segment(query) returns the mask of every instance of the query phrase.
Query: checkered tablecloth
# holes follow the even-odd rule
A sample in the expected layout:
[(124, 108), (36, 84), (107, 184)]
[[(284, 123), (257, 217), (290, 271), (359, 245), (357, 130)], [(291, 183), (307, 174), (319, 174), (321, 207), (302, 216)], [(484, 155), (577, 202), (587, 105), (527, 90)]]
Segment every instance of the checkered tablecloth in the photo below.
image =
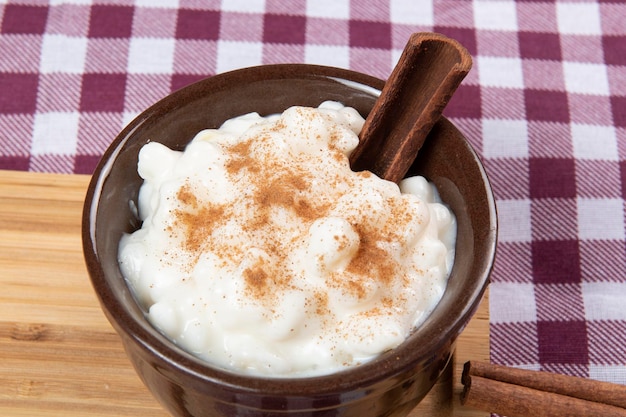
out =
[(0, 169), (79, 173), (91, 173), (97, 160), (118, 131), (138, 113), (173, 90), (201, 78), (239, 67), (280, 62), (304, 62), (349, 68), (386, 79), (411, 32), (436, 31), (460, 40), (474, 56), (474, 67), (445, 112), (468, 137), (485, 163), (497, 199), (500, 223), (498, 255), (490, 286), (491, 358), (495, 363), (567, 373), (626, 384), (626, 246), (625, 242), (626, 152), (626, 5), (623, 1), (383, 0), (134, 0), (121, 1), (57, 0), (0, 0)]

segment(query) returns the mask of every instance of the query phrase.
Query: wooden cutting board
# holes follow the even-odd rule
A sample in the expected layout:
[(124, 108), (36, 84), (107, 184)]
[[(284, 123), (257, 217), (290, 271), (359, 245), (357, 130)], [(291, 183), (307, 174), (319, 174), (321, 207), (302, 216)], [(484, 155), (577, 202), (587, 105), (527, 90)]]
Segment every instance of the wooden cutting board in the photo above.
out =
[[(0, 416), (64, 416), (68, 417), (111, 416), (139, 416), (166, 417), (166, 413), (143, 386), (126, 357), (118, 337), (102, 313), (91, 286), (83, 261), (80, 230), (82, 205), (89, 176), (0, 171)], [(477, 313), (458, 341), (454, 362), (426, 399), (412, 412), (410, 416), (485, 416), (489, 414), (461, 407), (458, 398), (461, 389), (459, 378), (463, 363), (468, 359), (489, 361), (489, 330), (488, 301), (486, 296)]]

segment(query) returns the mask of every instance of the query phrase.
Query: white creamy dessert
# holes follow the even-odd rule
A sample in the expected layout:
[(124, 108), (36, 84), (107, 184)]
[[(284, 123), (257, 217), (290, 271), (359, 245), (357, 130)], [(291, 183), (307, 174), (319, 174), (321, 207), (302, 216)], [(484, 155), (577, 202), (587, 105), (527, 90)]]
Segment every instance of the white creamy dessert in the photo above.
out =
[(347, 157), (356, 146), (364, 120), (355, 110), (335, 102), (324, 102), (319, 108), (291, 107), (281, 115), (262, 117), (253, 112), (227, 121), (220, 128), (200, 131), (183, 152), (171, 150), (155, 141), (144, 146), (139, 153), (138, 173), (144, 180), (137, 203), (142, 228), (121, 238), (119, 257), (121, 269), (154, 326), (186, 350), (211, 363), (237, 372), (278, 377), (297, 377), (329, 374), (367, 361), (403, 342), (413, 329), (425, 320), (442, 296), (454, 258), (456, 223), (453, 214), (440, 201), (435, 187), (422, 177), (407, 178), (397, 185), (367, 172), (352, 172)]

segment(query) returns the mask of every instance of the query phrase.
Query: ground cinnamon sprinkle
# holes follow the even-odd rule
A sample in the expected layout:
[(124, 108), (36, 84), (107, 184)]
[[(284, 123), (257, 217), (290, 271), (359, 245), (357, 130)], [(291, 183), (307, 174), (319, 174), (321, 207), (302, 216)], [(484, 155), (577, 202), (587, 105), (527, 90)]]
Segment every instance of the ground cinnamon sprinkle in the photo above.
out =
[[(290, 162), (270, 157), (266, 147), (271, 146), (271, 139), (262, 134), (247, 141), (229, 147), (230, 158), (226, 165), (227, 172), (234, 181), (236, 175), (244, 175), (246, 181), (250, 182), (252, 192), (248, 201), (255, 212), (253, 218), (242, 226), (244, 231), (263, 240), (263, 246), (277, 264), (271, 270), (271, 278), (267, 265), (258, 264), (253, 268), (249, 268), (243, 271), (247, 289), (256, 299), (271, 303), (275, 297), (280, 296), (280, 291), (289, 287), (292, 277), (287, 274), (284, 266), (289, 250), (284, 242), (276, 241), (282, 233), (283, 224), (276, 224), (273, 216), (278, 208), (286, 209), (299, 218), (309, 221), (322, 215), (320, 210), (298, 195), (309, 191), (310, 185), (308, 180), (309, 174), (298, 167), (289, 167)], [(256, 146), (258, 153), (252, 155), (253, 146)], [(273, 126), (274, 131), (281, 126)], [(325, 205), (321, 210), (327, 210)]]
[(266, 266), (264, 260), (258, 260), (260, 261), (251, 268), (247, 268), (242, 272), (248, 289), (255, 298), (263, 298), (267, 296), (271, 281), (270, 283), (271, 278), (266, 270)]
[(346, 271), (357, 276), (364, 277), (370, 277), (384, 284), (388, 284), (396, 275), (397, 264), (390, 256), (388, 252), (378, 246), (378, 242), (381, 238), (380, 234), (374, 228), (357, 225), (356, 229), (360, 237), (360, 244), (356, 254), (351, 261), (346, 269)]
[(328, 205), (323, 206), (317, 209), (307, 201), (304, 199), (299, 199), (294, 202), (294, 209), (298, 217), (303, 218), (307, 220), (313, 220), (320, 217), (319, 214), (321, 212), (327, 211)]
[[(328, 202), (314, 207), (311, 200), (299, 197), (299, 193), (311, 194), (310, 174), (296, 167), (286, 165), (284, 161), (266, 159), (261, 163), (247, 154), (252, 149), (251, 140), (230, 147), (233, 154), (227, 166), (230, 174), (234, 174), (251, 166), (258, 167), (257, 175), (248, 176), (256, 189), (253, 198), (256, 209), (256, 221), (247, 225), (247, 231), (254, 231), (263, 228), (270, 233), (271, 213), (274, 207), (281, 207), (293, 211), (297, 217), (306, 222), (311, 222), (326, 215), (332, 204)], [(410, 215), (402, 211), (396, 206), (392, 206), (392, 218), (397, 215), (397, 219), (384, 225), (380, 230), (375, 227), (369, 227), (359, 224), (353, 224), (361, 239), (358, 250), (346, 269), (347, 277), (340, 274), (331, 279), (333, 286), (341, 288), (359, 299), (367, 297), (366, 285), (371, 279), (387, 286), (396, 276), (397, 264), (384, 249), (379, 247), (378, 242), (389, 240), (398, 227), (410, 219)], [(264, 276), (260, 270), (251, 270), (246, 273), (246, 281), (252, 292), (259, 298), (263, 298), (259, 286), (261, 282), (265, 285), (274, 285), (258, 278)], [(364, 206), (361, 216), (365, 217), (371, 208)], [(371, 174), (365, 172), (358, 175), (368, 178)], [(290, 281), (284, 277), (278, 281), (285, 282)], [(263, 136), (252, 140), (263, 141)], [(335, 177), (334, 182), (343, 180)], [(274, 250), (288, 250), (283, 247)], [(334, 132), (334, 141), (338, 139)], [(340, 247), (347, 245), (347, 240)]]
[(251, 174), (258, 174), (262, 168), (261, 164), (255, 159), (251, 157), (251, 151), (253, 143), (253, 140), (247, 140), (236, 144), (229, 147), (229, 151), (231, 152), (231, 157), (225, 166), (228, 173), (232, 175), (235, 174), (244, 169), (248, 170)]
[[(288, 249), (273, 237), (281, 233), (275, 229), (282, 226), (272, 224), (272, 211), (279, 207), (289, 210), (303, 222), (309, 223), (326, 215), (332, 204), (328, 202), (315, 204), (300, 195), (311, 195), (310, 174), (296, 167), (288, 167), (284, 161), (268, 159), (261, 161), (251, 155), (254, 140), (262, 142), (262, 136), (229, 146), (230, 157), (225, 165), (227, 174), (232, 177), (244, 175), (255, 191), (250, 195), (256, 215), (253, 220), (243, 225), (243, 229), (248, 233), (265, 236), (265, 250), (273, 256), (278, 265), (270, 270), (264, 262), (260, 261), (243, 272), (247, 290), (256, 299), (269, 301), (280, 294), (280, 289), (288, 286), (292, 277), (284, 276), (284, 269), (280, 264), (284, 263)], [(343, 290), (359, 299), (364, 299), (367, 295), (366, 284), (372, 280), (387, 286), (396, 275), (397, 265), (385, 250), (379, 247), (379, 242), (389, 240), (391, 234), (411, 217), (394, 205), (392, 214), (396, 220), (379, 228), (356, 224), (352, 225), (359, 234), (360, 242), (357, 252), (346, 268), (347, 276), (333, 274), (329, 279), (329, 285)], [(201, 203), (188, 182), (176, 193), (182, 207), (174, 213), (176, 223), (184, 230), (184, 249), (198, 255), (210, 245), (212, 232), (233, 210), (221, 205)], [(319, 294), (315, 297), (316, 314), (322, 315), (327, 309), (328, 298), (322, 299)], [(345, 240), (339, 243), (339, 249), (344, 249), (349, 242)], [(363, 216), (372, 209), (365, 205)], [(369, 177), (370, 173), (359, 173), (364, 177)], [(221, 256), (229, 256), (222, 251)]]
[(269, 180), (272, 182), (257, 184), (258, 190), (255, 194), (254, 200), (259, 207), (263, 208), (267, 208), (275, 205), (289, 208), (294, 206), (294, 191), (290, 184), (278, 180), (274, 181)]
[(179, 190), (177, 194), (177, 197), (180, 202), (194, 209), (198, 207), (198, 201), (196, 196), (190, 187), (189, 183), (185, 183)]
[[(332, 201), (311, 198), (317, 192), (312, 189), (312, 175), (291, 161), (285, 161), (271, 155), (272, 138), (264, 133), (226, 147), (229, 157), (225, 164), (226, 172), (232, 181), (250, 181), (251, 192), (246, 204), (250, 204), (254, 213), (253, 218), (242, 226), (244, 232), (262, 239), (264, 249), (277, 264), (271, 267), (263, 260), (255, 261), (254, 266), (244, 269), (243, 276), (247, 290), (255, 299), (270, 302), (290, 285), (292, 277), (287, 274), (285, 264), (289, 248), (280, 240), (282, 224), (275, 224), (274, 216), (278, 208), (289, 211), (301, 222), (307, 225), (319, 218), (326, 216), (333, 205)], [(401, 205), (391, 204), (391, 221), (371, 227), (357, 222), (372, 210), (371, 206), (365, 205), (352, 226), (357, 231), (360, 241), (358, 250), (345, 269), (345, 275), (341, 272), (331, 274), (326, 281), (329, 286), (346, 292), (359, 299), (364, 299), (368, 295), (367, 285), (373, 281), (383, 285), (389, 285), (396, 275), (398, 266), (387, 251), (378, 246), (382, 242), (389, 242), (412, 217)], [(190, 184), (186, 184), (176, 193), (182, 207), (173, 214), (184, 231), (184, 247), (187, 251), (199, 253), (211, 245), (211, 235), (214, 229), (225, 220), (225, 216), (237, 215), (236, 208), (199, 202)], [(328, 296), (317, 293), (314, 300), (316, 314), (322, 315), (327, 313)], [(335, 187), (340, 182), (348, 179), (329, 176), (331, 183), (321, 185), (325, 187)], [(349, 241), (336, 235), (339, 250), (344, 250)], [(345, 160), (345, 155), (335, 148), (331, 156), (338, 161)], [(338, 132), (331, 132), (331, 144), (340, 139)], [(279, 124), (273, 126), (270, 131), (277, 132), (286, 126)], [(372, 175), (366, 171), (357, 174), (365, 179)], [(228, 256), (224, 246), (220, 256)]]
[(188, 181), (178, 191), (176, 196), (180, 204), (179, 208), (172, 212), (174, 220), (173, 225), (168, 228), (171, 232), (178, 230), (182, 231), (183, 235), (183, 248), (187, 251), (199, 256), (206, 248), (209, 241), (209, 238), (216, 226), (224, 221), (225, 208), (223, 205), (200, 202), (196, 192)]
[(366, 295), (366, 288), (365, 288), (363, 280), (357, 280), (359, 281), (347, 279), (345, 282), (344, 286), (347, 287), (348, 291), (349, 292), (356, 295), (356, 297), (360, 299), (364, 299)]
[(315, 313), (319, 316), (323, 316), (327, 315), (330, 311), (328, 305), (328, 296), (325, 292), (318, 291), (314, 293), (315, 309)]
[[(163, 149), (147, 146), (144, 173), (151, 174), (145, 196), (153, 213), (146, 211), (146, 234), (132, 235), (125, 264), (134, 283), (143, 287), (143, 298), (160, 305), (152, 310), (156, 321), (162, 318), (169, 327), (179, 320), (169, 337), (220, 364), (264, 371), (284, 368), (288, 357), (293, 359), (294, 372), (325, 372), (361, 362), (355, 355), (392, 348), (401, 342), (429, 300), (418, 294), (422, 280), (432, 278), (434, 286), (443, 282), (432, 262), (442, 263), (433, 256), (418, 256), (430, 242), (419, 241), (419, 215), (428, 218), (427, 207), (414, 204), (413, 197), (401, 196), (396, 185), (374, 178), (370, 172), (351, 172), (346, 154), (358, 138), (349, 132), (361, 123), (353, 109), (333, 113), (296, 108), (286, 111), (281, 118), (255, 121), (255, 116), (235, 120), (226, 133), (212, 130), (199, 133), (181, 158), (165, 158), (162, 163), (172, 163), (171, 176), (157, 175)], [(241, 352), (224, 339), (244, 331), (252, 348)], [(157, 268), (139, 270), (142, 256), (147, 256)], [(322, 355), (302, 355), (314, 342)], [(187, 305), (173, 316), (170, 309), (184, 299)], [(423, 229), (428, 235), (447, 226), (445, 224)], [(419, 192), (424, 184), (418, 181), (405, 186)], [(147, 281), (146, 274), (156, 269), (154, 282)], [(150, 246), (148, 256), (141, 252), (141, 245)], [(188, 326), (193, 321), (203, 328)]]
[(185, 250), (199, 254), (205, 249), (209, 237), (216, 225), (223, 221), (223, 217), (225, 209), (224, 206), (207, 204), (195, 211), (177, 210), (174, 213), (177, 225), (182, 227), (184, 231), (184, 246)]

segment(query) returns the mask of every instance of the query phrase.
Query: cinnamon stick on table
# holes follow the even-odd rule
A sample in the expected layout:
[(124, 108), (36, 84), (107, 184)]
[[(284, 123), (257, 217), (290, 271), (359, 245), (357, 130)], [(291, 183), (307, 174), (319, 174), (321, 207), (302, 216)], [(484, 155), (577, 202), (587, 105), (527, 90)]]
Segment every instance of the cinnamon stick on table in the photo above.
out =
[(472, 361), (465, 364), (462, 379), (464, 389), (461, 395), (461, 404), (510, 417), (561, 417), (566, 416), (579, 417), (605, 416), (626, 417), (626, 386), (604, 382), (546, 372), (524, 370), (486, 363)]

